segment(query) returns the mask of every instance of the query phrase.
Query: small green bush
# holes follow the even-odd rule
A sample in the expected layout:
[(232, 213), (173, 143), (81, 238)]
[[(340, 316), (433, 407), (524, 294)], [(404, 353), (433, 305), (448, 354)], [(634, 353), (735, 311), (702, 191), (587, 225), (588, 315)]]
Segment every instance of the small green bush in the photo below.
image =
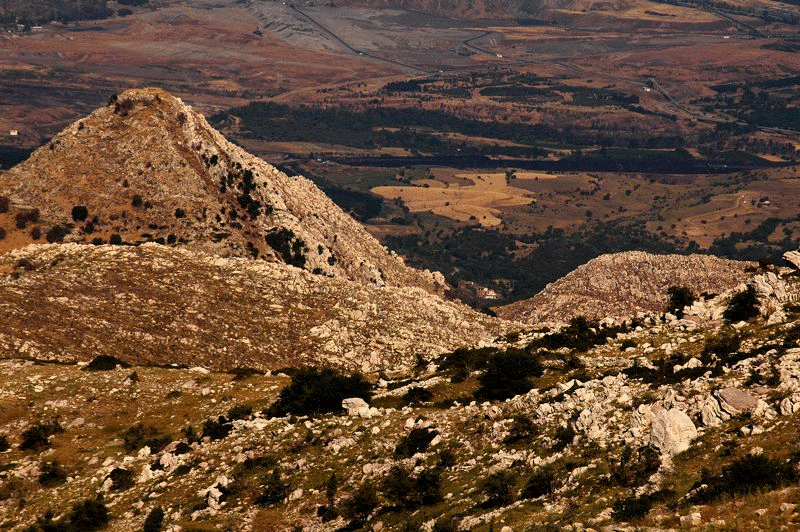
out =
[(529, 416), (519, 415), (514, 417), (513, 421), (510, 427), (508, 436), (504, 439), (503, 443), (510, 445), (525, 442), (529, 442), (539, 434), (539, 429)]
[(360, 374), (344, 375), (328, 368), (320, 370), (311, 368), (305, 368), (297, 371), (292, 377), (291, 384), (282, 390), (277, 401), (265, 412), (268, 416), (278, 417), (290, 414), (315, 416), (321, 414), (340, 411), (343, 398), (360, 397), (369, 403), (371, 396), (371, 385)]
[(414, 386), (407, 391), (403, 396), (403, 401), (409, 405), (420, 405), (429, 402), (433, 399), (433, 393), (429, 390), (423, 387)]
[(634, 340), (630, 339), (624, 339), (620, 346), (620, 351), (624, 351), (629, 348), (633, 348), (637, 347), (637, 343)]
[(103, 371), (114, 370), (118, 366), (125, 368), (129, 368), (131, 365), (111, 355), (100, 355), (96, 357), (88, 364), (81, 369), (84, 371)]
[(696, 301), (696, 298), (690, 287), (684, 285), (680, 286), (673, 285), (668, 288), (668, 302), (666, 310), (679, 318), (683, 317), (684, 308), (691, 305)]
[(651, 475), (658, 471), (661, 464), (659, 452), (655, 448), (648, 446), (644, 446), (635, 450), (629, 446), (626, 446), (621, 453), (619, 462), (611, 467), (611, 479), (621, 486), (626, 487), (632, 487), (644, 484)]
[(0, 435), (0, 452), (4, 452), (10, 449), (10, 445), (9, 443), (6, 435)]
[(159, 436), (159, 431), (153, 427), (145, 427), (141, 422), (126, 430), (123, 434), (123, 443), (124, 449), (128, 452), (134, 452), (146, 446), (150, 448), (152, 452), (160, 452), (172, 439), (168, 436)]
[(133, 486), (135, 483), (132, 472), (123, 468), (114, 468), (108, 476), (112, 481), (111, 491), (120, 491), (125, 490)]
[(224, 417), (220, 416), (218, 420), (208, 419), (204, 421), (202, 431), (202, 437), (209, 437), (213, 441), (223, 439), (229, 435), (233, 428), (233, 424), (227, 423)]
[(253, 410), (251, 406), (242, 404), (237, 404), (230, 408), (227, 413), (227, 418), (231, 421), (248, 419), (251, 415)]
[(653, 501), (648, 496), (640, 497), (633, 496), (615, 501), (612, 507), (612, 516), (615, 520), (624, 521), (629, 521), (642, 518), (649, 512), (653, 505)]
[(285, 500), (289, 493), (289, 485), (281, 479), (281, 468), (275, 467), (270, 475), (266, 480), (264, 484), (264, 489), (260, 496), (255, 499), (255, 505), (272, 505), (277, 504)]
[(39, 484), (44, 487), (49, 487), (61, 484), (66, 482), (67, 475), (65, 470), (61, 466), (58, 461), (42, 463), (38, 480)]
[(770, 490), (799, 482), (798, 474), (794, 466), (789, 462), (773, 459), (763, 455), (752, 455), (748, 454), (736, 460), (724, 467), (719, 475), (713, 476), (707, 471), (703, 471), (701, 480), (695, 487), (705, 486), (692, 497), (692, 502), (709, 502), (717, 499), (725, 495), (745, 495), (762, 490)]
[(532, 499), (551, 494), (555, 488), (555, 484), (556, 480), (553, 471), (549, 469), (540, 469), (529, 478), (524, 487), (520, 495), (520, 499)]
[(77, 205), (72, 208), (71, 214), (72, 220), (76, 222), (80, 222), (85, 221), (88, 216), (88, 210), (86, 206), (81, 205)]
[(358, 528), (362, 527), (366, 522), (370, 515), (379, 505), (379, 500), (377, 492), (373, 484), (366, 480), (356, 491), (352, 496), (343, 503), (343, 514), (346, 518), (351, 519), (351, 526)]
[(6, 196), (0, 196), (0, 213), (7, 213), (10, 207), (10, 199)]
[(722, 332), (722, 333), (712, 336), (706, 339), (702, 355), (703, 361), (710, 360), (710, 355), (715, 355), (720, 358), (724, 358), (737, 352), (741, 345), (741, 338), (738, 334)]
[(760, 315), (758, 299), (754, 286), (748, 286), (747, 289), (732, 296), (723, 312), (723, 317), (727, 322), (732, 323), (742, 321), (747, 321)]
[(162, 529), (164, 517), (164, 510), (160, 507), (155, 507), (149, 513), (146, 518), (144, 522), (143, 528), (143, 532), (160, 532)]
[(395, 455), (404, 458), (411, 458), (415, 453), (423, 452), (427, 449), (430, 443), (436, 436), (438, 432), (429, 428), (413, 428), (400, 442), (395, 449)]
[(475, 395), (478, 399), (499, 400), (504, 400), (514, 396), (528, 392), (533, 386), (531, 378), (543, 375), (543, 367), (538, 357), (524, 350), (516, 348), (509, 348), (508, 350), (495, 354), (488, 360), (485, 372), (479, 377), (480, 387), (476, 390)]
[(483, 491), (488, 497), (485, 505), (488, 507), (495, 507), (506, 506), (514, 502), (516, 495), (516, 486), (517, 478), (515, 474), (507, 470), (491, 474), (483, 483)]
[(38, 451), (50, 446), (50, 437), (58, 433), (64, 432), (58, 420), (54, 419), (49, 422), (41, 423), (30, 427), (22, 432), (22, 441), (18, 447), (22, 450), (29, 450)]

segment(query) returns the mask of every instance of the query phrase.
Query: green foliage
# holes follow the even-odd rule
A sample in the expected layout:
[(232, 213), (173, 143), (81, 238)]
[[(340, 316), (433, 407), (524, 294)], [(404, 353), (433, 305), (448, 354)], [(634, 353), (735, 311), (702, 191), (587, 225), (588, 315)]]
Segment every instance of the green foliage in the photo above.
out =
[(87, 499), (74, 505), (69, 513), (57, 521), (53, 521), (53, 513), (48, 510), (45, 515), (37, 519), (36, 523), (25, 528), (23, 532), (91, 532), (104, 528), (110, 519), (108, 509), (103, 501), (102, 495), (98, 495), (96, 499)]
[(119, 366), (123, 368), (129, 368), (131, 365), (111, 355), (100, 355), (96, 357), (88, 364), (81, 369), (84, 371), (103, 371), (114, 370)]
[(657, 450), (649, 446), (645, 446), (641, 447), (636, 450), (626, 445), (621, 454), (619, 463), (612, 465), (611, 470), (611, 479), (619, 485), (625, 487), (633, 487), (641, 485), (653, 474), (657, 472), (661, 464), (660, 456)]
[(72, 220), (76, 222), (84, 221), (88, 216), (88, 208), (82, 205), (77, 205), (72, 207), (71, 214)]
[(240, 420), (248, 419), (251, 415), (253, 410), (251, 406), (242, 404), (237, 404), (229, 409), (226, 416), (229, 421)]
[(270, 475), (266, 480), (264, 484), (264, 489), (260, 496), (256, 497), (255, 504), (260, 505), (273, 505), (282, 502), (288, 496), (289, 490), (289, 485), (281, 479), (281, 471), (279, 467), (275, 467)]
[(509, 429), (509, 435), (504, 439), (503, 443), (510, 445), (521, 443), (528, 443), (539, 434), (539, 427), (532, 421), (530, 417), (522, 415), (519, 415), (514, 417), (513, 421)]
[(112, 482), (111, 491), (120, 491), (125, 490), (131, 487), (135, 484), (133, 473), (126, 469), (117, 467), (110, 472), (108, 478), (110, 478)]
[(548, 334), (541, 338), (533, 341), (528, 348), (560, 349), (565, 347), (580, 352), (585, 352), (594, 346), (605, 343), (607, 338), (615, 336), (621, 329), (617, 328), (601, 328), (599, 322), (589, 320), (582, 316), (573, 317), (568, 326), (559, 331)]
[(393, 503), (406, 509), (412, 509), (437, 503), (442, 500), (441, 485), (441, 472), (438, 468), (422, 470), (416, 478), (405, 468), (399, 465), (392, 468), (382, 483), (382, 490), (385, 497)]
[(525, 350), (514, 348), (510, 348), (505, 351), (496, 354), (489, 358), (485, 372), (479, 377), (480, 387), (475, 391), (476, 398), (492, 400), (504, 400), (511, 397), (528, 392), (533, 386), (531, 379), (543, 375), (543, 367), (538, 357)]
[(429, 428), (413, 428), (400, 442), (395, 449), (395, 455), (405, 458), (411, 458), (415, 453), (423, 452), (427, 449), (430, 443), (436, 436), (438, 432)]
[(565, 426), (559, 426), (556, 430), (554, 438), (553, 450), (557, 452), (564, 450), (567, 446), (571, 445), (574, 439), (577, 434), (572, 424), (569, 423)]
[(687, 306), (691, 306), (696, 300), (696, 298), (690, 287), (684, 285), (680, 286), (673, 285), (668, 288), (668, 294), (669, 298), (666, 310), (679, 318), (683, 318), (683, 309)]
[(551, 494), (555, 488), (556, 479), (552, 470), (548, 468), (543, 468), (534, 473), (527, 481), (520, 495), (520, 499), (532, 499)]
[(653, 501), (648, 496), (640, 497), (633, 496), (615, 501), (612, 507), (612, 517), (617, 520), (622, 521), (628, 521), (642, 518), (649, 512), (653, 505)]
[(205, 420), (203, 424), (202, 437), (208, 437), (213, 441), (223, 439), (229, 435), (233, 428), (233, 425), (227, 422), (224, 417), (220, 416), (217, 420), (209, 419)]
[(515, 474), (507, 470), (503, 470), (493, 474), (486, 478), (483, 484), (483, 490), (488, 498), (485, 504), (488, 507), (495, 507), (506, 506), (514, 502), (516, 495), (516, 488), (517, 478)]
[(713, 501), (725, 495), (744, 495), (763, 490), (770, 490), (798, 482), (798, 473), (792, 463), (770, 458), (762, 454), (758, 455), (747, 454), (724, 467), (719, 475), (711, 475), (707, 470), (703, 470), (701, 481), (694, 486), (700, 488), (692, 498), (692, 502), (700, 503)]
[(0, 213), (5, 213), (9, 211), (10, 205), (10, 199), (6, 196), (0, 196)]
[(38, 480), (39, 484), (44, 487), (50, 487), (64, 483), (67, 477), (66, 472), (57, 461), (42, 463)]
[(474, 349), (465, 347), (460, 347), (451, 353), (444, 355), (443, 359), (439, 362), (439, 370), (452, 372), (451, 382), (456, 383), (462, 382), (468, 378), (473, 371), (485, 367), (489, 357), (497, 352), (496, 348), (487, 347)]
[(277, 401), (267, 410), (267, 414), (274, 417), (283, 416), (289, 414), (311, 416), (340, 411), (343, 398), (359, 397), (369, 402), (371, 398), (371, 386), (360, 374), (344, 375), (328, 368), (320, 370), (311, 368), (304, 368), (297, 371), (292, 377), (291, 384), (282, 390)]
[(6, 435), (2, 434), (0, 434), (0, 452), (4, 452), (8, 450), (10, 448), (10, 444), (9, 443)]
[(759, 316), (759, 305), (756, 292), (754, 286), (749, 286), (746, 290), (733, 295), (729, 301), (723, 313), (723, 317), (727, 322), (732, 323), (742, 321), (746, 321)]
[(359, 527), (363, 525), (369, 517), (373, 510), (378, 507), (379, 501), (377, 492), (373, 484), (366, 480), (356, 491), (352, 496), (343, 503), (343, 515), (347, 518), (352, 520), (351, 524)]
[(308, 249), (303, 239), (299, 238), (289, 229), (283, 228), (275, 229), (266, 234), (265, 239), (266, 243), (277, 252), (286, 263), (301, 268), (305, 267), (306, 259), (305, 253), (307, 253)]
[(141, 422), (126, 430), (123, 434), (123, 443), (124, 447), (127, 452), (134, 452), (146, 446), (150, 448), (153, 453), (160, 452), (172, 439), (168, 436), (159, 436), (159, 431), (153, 427), (145, 427)]
[(633, 348), (637, 347), (637, 342), (631, 339), (624, 339), (620, 346), (620, 351), (624, 351), (629, 348)]
[(710, 361), (712, 355), (716, 355), (719, 359), (724, 359), (737, 352), (741, 345), (741, 337), (735, 333), (722, 332), (706, 339), (702, 355), (703, 361)]
[(429, 390), (423, 387), (414, 386), (405, 393), (402, 398), (405, 403), (409, 405), (420, 405), (424, 403), (429, 402), (433, 399), (433, 393)]
[(144, 522), (143, 528), (143, 532), (160, 532), (162, 529), (164, 517), (165, 513), (161, 507), (154, 507), (149, 513), (146, 518)]
[(29, 450), (38, 451), (50, 446), (49, 437), (64, 431), (57, 419), (54, 419), (49, 422), (41, 423), (30, 427), (22, 432), (22, 441), (18, 447), (22, 450)]
[(330, 506), (333, 506), (336, 493), (337, 493), (339, 482), (338, 478), (335, 472), (333, 472), (326, 483), (326, 491), (325, 489), (326, 498)]

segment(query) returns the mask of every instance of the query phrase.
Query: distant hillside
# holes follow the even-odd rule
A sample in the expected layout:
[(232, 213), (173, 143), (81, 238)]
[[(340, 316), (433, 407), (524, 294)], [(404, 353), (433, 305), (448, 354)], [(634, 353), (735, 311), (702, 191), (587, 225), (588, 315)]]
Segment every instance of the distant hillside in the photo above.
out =
[(636, 251), (602, 255), (586, 263), (550, 285), (532, 298), (510, 304), (496, 309), (498, 315), (506, 319), (516, 320), (534, 324), (541, 322), (565, 322), (578, 315), (600, 318), (610, 316), (625, 317), (641, 312), (663, 312), (667, 302), (667, 288), (673, 285), (687, 285), (698, 295), (704, 292), (718, 293), (728, 290), (745, 281), (749, 275), (745, 270), (751, 263), (723, 259), (707, 255), (659, 255)]
[(108, 0), (6, 0), (0, 4), (0, 24), (4, 26), (18, 22), (24, 24), (41, 24), (51, 21), (57, 21), (66, 22), (76, 20), (105, 18), (110, 16), (114, 13), (108, 6)]

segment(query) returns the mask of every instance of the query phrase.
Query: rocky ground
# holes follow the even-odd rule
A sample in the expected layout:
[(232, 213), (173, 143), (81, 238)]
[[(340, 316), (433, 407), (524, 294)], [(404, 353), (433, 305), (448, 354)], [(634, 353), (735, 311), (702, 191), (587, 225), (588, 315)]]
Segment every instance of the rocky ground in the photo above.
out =
[[(419, 349), (423, 359), (413, 368), (373, 374), (374, 394), (369, 405), (353, 400), (339, 413), (274, 417), (265, 410), (291, 380), (284, 375), (213, 372), (203, 368), (142, 366), (86, 372), (86, 363), (48, 364), (13, 357), (4, 360), (0, 398), (0, 432), (8, 441), (0, 474), (4, 529), (22, 530), (51, 509), (55, 520), (76, 518), (76, 503), (102, 496), (113, 530), (139, 530), (156, 507), (164, 510), (163, 530), (417, 530), (632, 530), (636, 529), (791, 530), (800, 525), (797, 438), (800, 404), (800, 315), (793, 301), (799, 289), (793, 269), (760, 273), (749, 281), (762, 312), (748, 320), (729, 323), (722, 317), (744, 285), (688, 307), (682, 319), (659, 312), (599, 323), (575, 321), (560, 331), (524, 329), (449, 355), (433, 349)], [(489, 399), (481, 390), (493, 366), (479, 369), (480, 363), (510, 350), (536, 356), (544, 370), (531, 378), (530, 390), (505, 400)]]

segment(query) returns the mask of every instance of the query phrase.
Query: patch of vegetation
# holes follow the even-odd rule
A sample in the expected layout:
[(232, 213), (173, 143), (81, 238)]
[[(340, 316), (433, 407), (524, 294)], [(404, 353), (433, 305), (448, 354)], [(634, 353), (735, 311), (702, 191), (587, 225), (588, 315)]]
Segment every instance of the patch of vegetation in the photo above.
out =
[(324, 369), (304, 368), (297, 371), (292, 377), (291, 383), (281, 391), (278, 400), (265, 411), (268, 416), (278, 417), (290, 414), (313, 416), (340, 411), (343, 398), (360, 397), (369, 403), (372, 395), (371, 386), (360, 374), (345, 375), (329, 368)]
[(67, 475), (65, 471), (58, 461), (54, 461), (52, 462), (46, 462), (42, 464), (38, 478), (39, 484), (44, 487), (52, 487), (66, 482)]
[(523, 415), (519, 415), (514, 417), (510, 427), (508, 436), (503, 440), (503, 444), (512, 445), (520, 443), (528, 443), (539, 434), (539, 428), (530, 417)]
[(256, 505), (272, 505), (277, 504), (285, 500), (289, 493), (289, 486), (281, 477), (281, 471), (279, 467), (275, 467), (270, 475), (266, 480), (264, 484), (264, 488), (261, 494), (254, 501)]
[(433, 393), (426, 388), (415, 386), (412, 387), (404, 394), (402, 398), (405, 404), (412, 406), (418, 406), (424, 403), (430, 402), (433, 398)]
[(713, 475), (707, 470), (702, 470), (701, 479), (693, 488), (699, 489), (691, 499), (692, 502), (701, 503), (714, 501), (725, 495), (735, 496), (748, 494), (762, 490), (771, 490), (798, 482), (798, 473), (793, 463), (770, 458), (762, 454), (755, 455), (748, 454), (723, 467), (721, 472), (717, 475)]
[(526, 350), (515, 348), (510, 348), (505, 351), (492, 355), (487, 362), (485, 371), (479, 378), (480, 386), (475, 393), (477, 398), (492, 400), (502, 400), (528, 392), (533, 386), (531, 378), (541, 376), (543, 372), (543, 367), (539, 358)]
[(679, 318), (683, 317), (684, 308), (692, 305), (696, 300), (696, 298), (690, 287), (684, 285), (678, 286), (673, 285), (669, 287), (667, 292), (669, 297), (666, 311), (673, 314)]
[(126, 469), (117, 467), (111, 471), (108, 477), (112, 482), (111, 491), (120, 491), (125, 490), (131, 487), (135, 484), (133, 473)]
[(159, 532), (162, 530), (163, 522), (165, 514), (163, 509), (160, 507), (154, 507), (148, 514), (143, 525), (143, 532)]
[(53, 419), (50, 421), (31, 426), (22, 433), (22, 441), (18, 447), (22, 450), (29, 450), (38, 451), (50, 446), (50, 437), (64, 431), (57, 419)]
[(116, 369), (118, 366), (122, 368), (129, 368), (131, 365), (111, 355), (100, 355), (96, 357), (88, 364), (81, 369), (84, 371), (107, 371)]
[(603, 328), (596, 320), (589, 320), (583, 316), (577, 316), (571, 319), (568, 326), (556, 332), (550, 333), (539, 339), (535, 340), (530, 344), (529, 348), (557, 349), (565, 347), (580, 352), (584, 352), (597, 345), (605, 343), (607, 338), (617, 336), (615, 335), (623, 329), (614, 327)]
[(109, 511), (103, 500), (102, 495), (98, 495), (96, 499), (87, 499), (74, 505), (69, 513), (57, 521), (53, 520), (53, 513), (49, 510), (44, 516), (39, 518), (36, 523), (24, 529), (24, 532), (91, 532), (104, 528), (110, 519)]
[(283, 228), (271, 230), (266, 234), (265, 239), (266, 243), (277, 252), (286, 263), (301, 268), (305, 266), (308, 249), (303, 239), (299, 238), (289, 229)]
[(658, 471), (661, 464), (659, 452), (654, 448), (649, 446), (645, 446), (635, 449), (626, 445), (621, 454), (619, 462), (611, 466), (611, 479), (620, 486), (627, 487), (633, 487), (641, 485), (646, 482), (649, 477)]
[(414, 428), (399, 442), (395, 449), (395, 455), (404, 458), (409, 458), (417, 453), (424, 452), (428, 447), (432, 440), (437, 436), (438, 431), (428, 428)]
[(748, 286), (747, 289), (732, 296), (723, 312), (723, 317), (727, 322), (732, 323), (743, 321), (747, 321), (760, 315), (759, 306), (755, 289), (753, 286)]
[(396, 505), (406, 509), (412, 509), (437, 503), (442, 500), (441, 485), (441, 472), (438, 468), (422, 470), (416, 477), (404, 467), (398, 465), (393, 467), (383, 481), (381, 487), (384, 497)]
[(366, 480), (349, 499), (345, 500), (342, 506), (342, 515), (351, 520), (350, 527), (357, 528), (361, 528), (367, 520), (372, 512), (378, 507), (379, 503), (378, 494), (373, 484)]
[(556, 478), (554, 472), (548, 468), (542, 468), (530, 476), (520, 494), (520, 499), (532, 499), (552, 494), (556, 484)]
[(221, 416), (216, 420), (210, 419), (204, 420), (202, 431), (202, 437), (207, 437), (211, 439), (211, 441), (215, 441), (226, 438), (233, 429), (233, 425), (227, 422), (223, 416)]
[(153, 453), (159, 452), (171, 442), (170, 436), (159, 436), (159, 431), (155, 428), (150, 426), (145, 427), (143, 423), (139, 423), (126, 430), (123, 434), (123, 445), (126, 452), (134, 452), (146, 446), (150, 448)]
[(488, 507), (497, 507), (506, 506), (512, 503), (516, 498), (516, 490), (517, 476), (510, 471), (506, 470), (492, 474), (483, 481), (483, 491), (488, 498), (485, 504)]

